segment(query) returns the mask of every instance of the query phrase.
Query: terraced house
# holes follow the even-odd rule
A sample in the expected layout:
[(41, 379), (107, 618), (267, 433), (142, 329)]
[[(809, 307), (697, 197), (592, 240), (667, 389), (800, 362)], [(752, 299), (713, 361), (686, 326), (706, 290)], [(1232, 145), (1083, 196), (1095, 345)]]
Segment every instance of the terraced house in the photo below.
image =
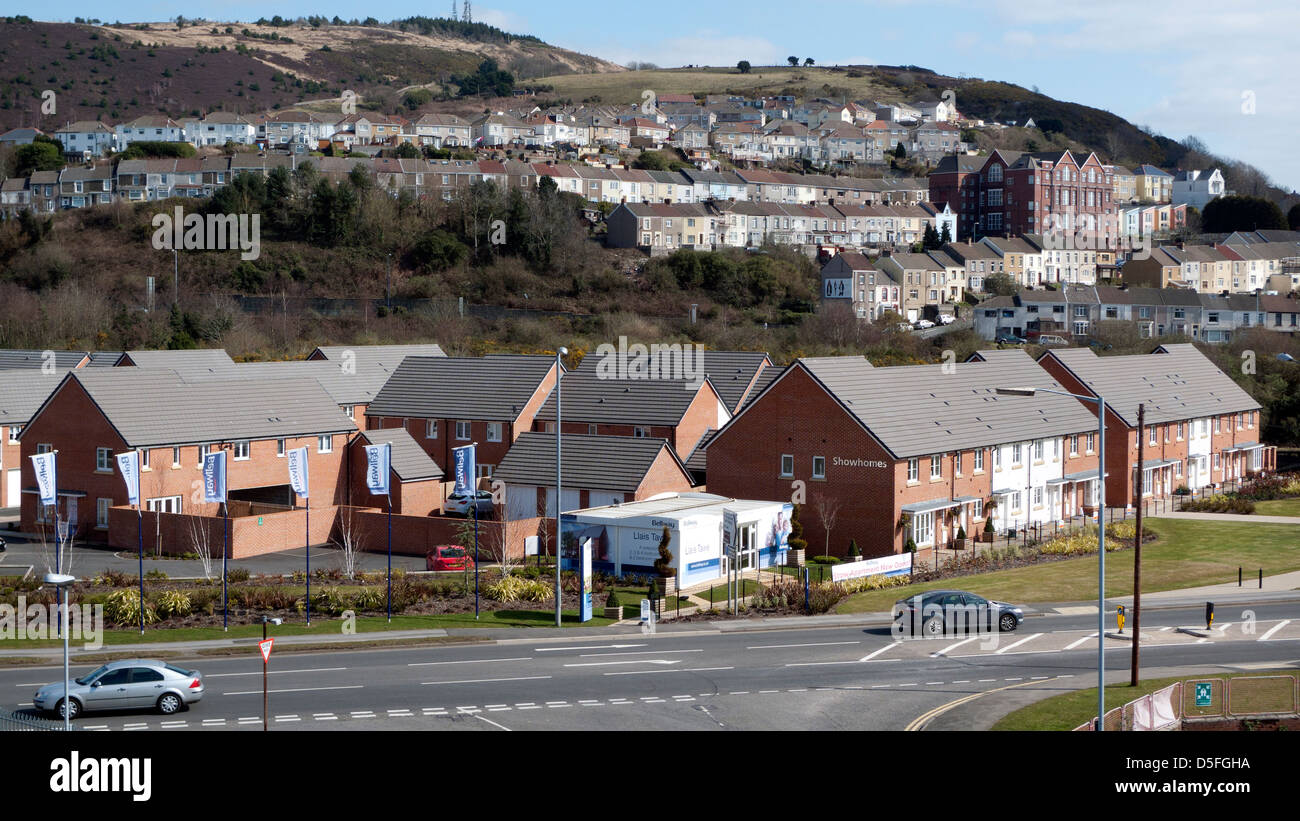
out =
[[(1021, 351), (993, 351), (984, 362), (875, 368), (863, 357), (802, 358), (786, 368), (706, 443), (708, 489), (712, 493), (785, 501), (802, 491), (805, 537), (819, 552), (826, 543), (832, 555), (844, 556), (853, 538), (867, 557), (902, 552), (910, 539), (921, 551), (950, 543), (963, 528), (969, 534), (982, 530), (990, 517), (998, 530), (1071, 518), (1096, 506), (1097, 480), (1096, 420), (1077, 401), (1064, 397), (1008, 397), (995, 394), (996, 387), (1030, 384), (1053, 388), (1055, 381)], [(830, 533), (816, 511), (820, 500), (838, 510)]]
[[(1038, 364), (1068, 391), (1090, 396), (1104, 396), (1107, 405), (1106, 428), (1107, 490), (1108, 505), (1131, 504), (1135, 499), (1138, 464), (1138, 405), (1145, 405), (1145, 443), (1140, 468), (1143, 472), (1144, 496), (1167, 497), (1181, 486), (1192, 490), (1221, 486), (1259, 472), (1275, 470), (1275, 448), (1261, 444), (1260, 405), (1190, 343), (1157, 346), (1149, 355), (1099, 356), (1090, 349), (1056, 349), (1043, 354)], [(1096, 419), (1096, 405), (1080, 402), (1093, 415)]]

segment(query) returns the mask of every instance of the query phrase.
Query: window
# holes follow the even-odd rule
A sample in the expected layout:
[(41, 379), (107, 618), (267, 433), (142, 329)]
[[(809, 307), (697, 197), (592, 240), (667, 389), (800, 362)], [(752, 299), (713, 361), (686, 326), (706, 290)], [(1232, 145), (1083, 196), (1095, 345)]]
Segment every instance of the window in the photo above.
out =
[(634, 437), (639, 438), (650, 438), (650, 430), (648, 427), (636, 426), (634, 429)]
[(286, 452), (286, 439), (276, 439), (276, 456), (283, 458)]
[(962, 472), (962, 454), (960, 451), (954, 454), (954, 475), (960, 476)]
[(1070, 455), (1075, 457), (1078, 453), (1078, 446), (1079, 438), (1078, 433), (1070, 436)]
[(908, 465), (907, 482), (916, 482), (919, 478), (919, 458), (910, 458), (908, 461)]
[(209, 451), (209, 445), (204, 444), (198, 447), (198, 462), (197, 466), (201, 469), (202, 468), (206, 457)]
[(248, 460), (250, 457), (250, 444), (248, 440), (234, 442), (233, 451), (233, 460), (236, 461)]
[(1021, 493), (1018, 491), (1010, 494), (1009, 510), (1019, 512), (1021, 509)]
[(147, 449), (140, 450), (140, 462), (142, 471), (146, 470), (150, 470), (150, 455), (151, 451)]
[(487, 425), (487, 431), (486, 440), (489, 442), (502, 442), (502, 422), (489, 422)]
[(937, 479), (942, 477), (941, 456), (939, 455), (932, 455), (930, 458), (930, 479)]
[(332, 435), (323, 435), (318, 437), (318, 454), (325, 454), (332, 453)]
[(1002, 447), (996, 447), (992, 448), (994, 468), (1000, 470), (1002, 465)]
[(1158, 433), (1157, 426), (1153, 425), (1149, 427), (1149, 430), (1148, 444), (1153, 446), (1157, 444)]
[(977, 472), (983, 471), (984, 467), (984, 450), (982, 449), (977, 449), (973, 452), (974, 460), (973, 470)]
[(1176, 439), (1179, 441), (1183, 440), (1184, 436), (1184, 423), (1180, 421), (1177, 425), (1176, 434)]
[(98, 498), (96, 501), (96, 529), (106, 529), (108, 525), (109, 510), (112, 506), (112, 498)]
[(1216, 416), (1214, 419), (1214, 433), (1217, 434), (1221, 433), (1221, 418)]
[(1096, 434), (1088, 433), (1086, 441), (1086, 452), (1090, 454), (1094, 452), (1094, 447)]
[(1239, 430), (1243, 428), (1243, 415), (1239, 412), (1236, 416), (1236, 428)]
[(1214, 456), (1214, 470), (1217, 471), (1221, 469), (1221, 455), (1217, 453)]
[(916, 513), (913, 519), (913, 539), (917, 545), (922, 545), (931, 544), (933, 537), (934, 512)]
[(598, 427), (596, 424), (588, 424), (588, 435), (596, 435)]
[(794, 459), (793, 455), (787, 454), (783, 454), (781, 457), (780, 469), (782, 477), (792, 477), (794, 469)]
[(1022, 462), (1022, 446), (1020, 443), (1012, 444), (1012, 466), (1019, 466)]
[(1032, 493), (1032, 503), (1035, 508), (1041, 507), (1043, 502), (1043, 487), (1034, 487)]
[(1044, 457), (1044, 440), (1036, 440), (1033, 444), (1033, 458), (1035, 462), (1042, 462)]
[(14, 425), (9, 428), (8, 440), (10, 444), (18, 444), (18, 438), (22, 431), (24, 426), (20, 425)]
[(348, 418), (354, 418), (354, 406), (350, 405), (346, 405), (341, 407), (343, 412)]
[(455, 436), (458, 441), (471, 441), (471, 422), (466, 420), (456, 420), (456, 431)]
[(182, 496), (177, 495), (176, 496), (152, 498), (146, 500), (145, 508), (149, 511), (171, 513), (180, 513)]
[(172, 468), (178, 468), (181, 464), (181, 448), (177, 447), (172, 447)]
[(976, 499), (973, 503), (973, 507), (972, 512), (975, 519), (983, 518), (984, 513), (983, 508), (983, 499)]
[(812, 459), (812, 478), (817, 479), (824, 479), (826, 463), (824, 456), (814, 456)]
[(494, 469), (494, 465), (486, 464), (476, 464), (476, 478), (490, 478)]
[(111, 472), (112, 468), (112, 453), (110, 448), (105, 448), (101, 447), (96, 449), (96, 472)]
[(426, 439), (431, 439), (436, 440), (438, 437), (438, 420), (426, 420), (426, 431), (425, 435)]

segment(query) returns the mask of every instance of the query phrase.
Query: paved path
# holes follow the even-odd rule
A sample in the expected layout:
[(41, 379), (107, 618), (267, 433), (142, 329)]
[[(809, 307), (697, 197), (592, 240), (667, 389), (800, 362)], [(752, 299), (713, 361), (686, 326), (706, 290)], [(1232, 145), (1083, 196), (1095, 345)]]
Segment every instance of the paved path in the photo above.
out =
[(1300, 517), (1288, 516), (1277, 516), (1246, 514), (1233, 514), (1198, 512), (1166, 512), (1151, 518), (1185, 519), (1236, 523), (1245, 524), (1262, 523), (1300, 525)]

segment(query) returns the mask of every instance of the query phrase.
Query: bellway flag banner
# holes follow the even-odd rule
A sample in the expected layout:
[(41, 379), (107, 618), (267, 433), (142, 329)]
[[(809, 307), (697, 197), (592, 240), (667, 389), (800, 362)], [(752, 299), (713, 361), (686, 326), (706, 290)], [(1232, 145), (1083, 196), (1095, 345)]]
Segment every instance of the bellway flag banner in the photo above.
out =
[(220, 451), (205, 455), (203, 465), (204, 501), (208, 503), (214, 502), (225, 503), (227, 500), (226, 451)]
[(117, 464), (127, 488), (128, 498), (128, 503), (132, 505), (138, 505), (140, 498), (139, 452), (135, 450), (116, 454)]
[(365, 447), (367, 466), (367, 487), (373, 495), (389, 495), (391, 447), (389, 443), (377, 445), (370, 445)]
[(57, 504), (55, 453), (49, 452), (31, 456), (39, 491), (40, 500), (43, 505), (53, 505)]
[(454, 493), (468, 493), (472, 492), (476, 470), (476, 456), (474, 444), (453, 449), (455, 485)]
[(303, 498), (309, 498), (309, 482), (308, 451), (306, 446), (285, 451), (290, 483), (293, 490), (297, 495)]

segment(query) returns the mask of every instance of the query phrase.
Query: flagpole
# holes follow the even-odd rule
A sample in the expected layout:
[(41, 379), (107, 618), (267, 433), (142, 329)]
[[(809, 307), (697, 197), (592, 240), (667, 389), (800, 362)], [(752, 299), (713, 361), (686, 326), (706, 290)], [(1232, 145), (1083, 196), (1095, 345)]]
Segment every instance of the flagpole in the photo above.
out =
[(144, 635), (144, 604), (143, 555), (142, 515), (139, 504), (137, 501), (138, 547), (140, 598), (140, 634)]
[(391, 596), (391, 559), (392, 555), (391, 548), (391, 517), (392, 513), (391, 494), (386, 494), (388, 512), (387, 513), (387, 586), (388, 590), (387, 595), (387, 622), (391, 624), (392, 607)]
[(228, 631), (228, 514), (228, 502), (222, 502), (223, 510), (223, 631)]
[(475, 554), (475, 619), (479, 620), (479, 610), (480, 606), (479, 593), (479, 546), (478, 529), (477, 506), (476, 487), (475, 489), (475, 495), (471, 497), (471, 503), (473, 508), (474, 514)]
[(306, 529), (305, 538), (306, 560), (306, 598), (305, 602), (306, 610), (306, 623), (309, 628), (310, 624), (310, 583), (311, 579), (310, 558), (310, 498), (306, 499)]

